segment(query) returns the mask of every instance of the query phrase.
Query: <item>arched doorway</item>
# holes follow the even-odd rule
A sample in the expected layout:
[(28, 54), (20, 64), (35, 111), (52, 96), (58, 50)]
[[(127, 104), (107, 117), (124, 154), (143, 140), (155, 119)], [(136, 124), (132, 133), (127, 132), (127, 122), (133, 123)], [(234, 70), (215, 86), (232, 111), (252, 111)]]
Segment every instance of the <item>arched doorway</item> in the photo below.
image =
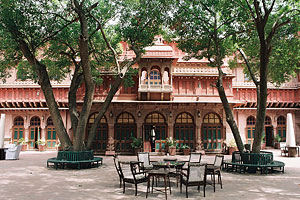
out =
[(274, 137), (273, 132), (273, 128), (271, 118), (269, 116), (265, 116), (265, 136), (264, 141), (266, 142), (266, 146), (273, 146)]
[(252, 145), (254, 138), (255, 125), (256, 121), (255, 117), (251, 116), (249, 116), (246, 120), (246, 140), (248, 145), (249, 143), (252, 147)]
[(117, 120), (115, 126), (115, 137), (114, 135), (116, 147), (116, 151), (127, 152), (133, 152), (133, 150), (131, 147), (132, 139), (131, 141), (131, 136), (137, 137), (136, 124), (133, 115), (127, 112), (122, 112), (117, 118)]
[(30, 132), (29, 141), (30, 147), (28, 148), (33, 149), (37, 149), (38, 147), (37, 143), (35, 142), (40, 139), (41, 139), (41, 122), (39, 117), (35, 116), (31, 118), (30, 123), (30, 129), (29, 127)]
[(52, 118), (50, 116), (47, 120), (47, 129), (46, 127), (47, 133), (47, 148), (51, 149), (55, 149), (56, 147), (57, 142), (58, 144), (58, 139), (55, 128), (53, 122)]
[[(92, 143), (92, 149), (96, 152), (105, 152), (107, 146), (108, 136), (108, 127), (107, 120), (104, 115), (97, 127), (97, 132), (94, 139)], [(93, 125), (97, 116), (97, 113), (93, 113), (95, 114), (90, 115), (87, 126), (87, 131), (86, 138), (88, 138), (88, 134), (92, 125)]]
[(168, 134), (167, 131), (167, 126), (166, 121), (164, 117), (161, 113), (157, 112), (152, 112), (154, 113), (150, 113), (146, 116), (144, 126), (144, 141), (150, 141), (151, 130), (155, 127), (155, 151), (164, 151), (165, 149), (165, 141)]
[(24, 138), (24, 119), (21, 117), (19, 116), (14, 119), (14, 123), (12, 137), (12, 142), (15, 144), (17, 144), (19, 139), (22, 138)]
[(180, 148), (183, 144), (189, 145), (191, 149), (194, 149), (195, 145), (195, 126), (194, 121), (192, 115), (186, 112), (182, 112), (184, 113), (180, 113), (176, 118), (174, 128), (174, 135), (177, 142), (177, 144)]
[(279, 116), (277, 119), (277, 133), (280, 137), (282, 142), (285, 142), (286, 140), (286, 118), (283, 116)]
[(215, 113), (209, 113), (204, 116), (202, 127), (202, 140), (204, 149), (209, 150), (221, 150), (224, 139), (223, 132), (222, 134), (223, 127), (220, 117)]

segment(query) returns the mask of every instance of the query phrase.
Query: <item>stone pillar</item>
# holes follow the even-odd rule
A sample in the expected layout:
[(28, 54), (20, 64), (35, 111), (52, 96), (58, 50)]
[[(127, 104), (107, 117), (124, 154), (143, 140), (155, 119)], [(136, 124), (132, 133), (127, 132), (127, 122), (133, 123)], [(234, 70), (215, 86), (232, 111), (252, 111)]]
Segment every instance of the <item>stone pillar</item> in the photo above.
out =
[(5, 128), (5, 114), (1, 114), (0, 123), (0, 148), (3, 148), (4, 146), (4, 134), (5, 130), (4, 132)]

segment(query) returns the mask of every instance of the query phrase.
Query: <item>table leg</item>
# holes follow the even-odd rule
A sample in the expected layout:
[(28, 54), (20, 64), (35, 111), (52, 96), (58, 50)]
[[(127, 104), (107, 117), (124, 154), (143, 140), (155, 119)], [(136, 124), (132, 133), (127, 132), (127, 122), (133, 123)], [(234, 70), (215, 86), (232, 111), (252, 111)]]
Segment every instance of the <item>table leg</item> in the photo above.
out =
[(146, 197), (147, 199), (148, 193), (149, 191), (150, 193), (150, 176), (148, 176), (147, 186)]
[(165, 174), (164, 178), (165, 192), (166, 200), (167, 200), (167, 185), (166, 180), (166, 176)]

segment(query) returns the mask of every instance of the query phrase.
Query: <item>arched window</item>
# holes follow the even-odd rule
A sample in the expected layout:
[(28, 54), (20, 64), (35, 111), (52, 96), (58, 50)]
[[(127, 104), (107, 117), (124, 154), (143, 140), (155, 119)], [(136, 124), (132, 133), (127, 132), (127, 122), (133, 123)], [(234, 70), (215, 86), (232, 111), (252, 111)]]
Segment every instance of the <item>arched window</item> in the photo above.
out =
[(265, 125), (271, 125), (272, 124), (271, 119), (269, 116), (265, 116)]
[(161, 113), (157, 112), (154, 112), (150, 113), (146, 116), (144, 126), (145, 141), (150, 141), (150, 133), (154, 126), (155, 130), (155, 151), (164, 151), (165, 149), (165, 141), (168, 136), (167, 135), (167, 126), (166, 121), (164, 117)]
[(286, 118), (283, 116), (279, 116), (277, 119), (277, 133), (280, 137), (282, 142), (285, 142), (286, 140)]
[(254, 139), (254, 135), (255, 127), (256, 120), (255, 117), (251, 116), (249, 116), (246, 121), (246, 136), (247, 142), (248, 144), (252, 144)]
[(52, 118), (50, 116), (47, 120), (47, 128), (46, 126), (47, 133), (46, 137), (47, 141), (46, 140), (47, 144), (47, 148), (51, 149), (55, 149), (56, 148), (56, 144), (58, 144), (58, 139), (55, 128), (53, 122)]
[(39, 117), (35, 116), (31, 118), (30, 123), (30, 135), (29, 140), (30, 148), (33, 149), (37, 149), (38, 147), (37, 143), (35, 142), (40, 139), (41, 139), (41, 129), (40, 124), (41, 126), (41, 121)]
[(131, 114), (127, 112), (122, 112), (117, 118), (115, 126), (115, 134), (116, 150), (119, 151), (126, 152), (130, 152), (134, 150), (131, 147), (132, 140), (131, 137), (137, 137), (137, 133), (135, 120), (132, 114)]
[(202, 128), (202, 140), (204, 148), (209, 150), (220, 149), (222, 148), (222, 146), (224, 139), (223, 132), (222, 134), (223, 125), (222, 125), (220, 117), (215, 113), (209, 113), (204, 116)]
[[(105, 152), (107, 146), (108, 136), (108, 125), (105, 117), (104, 115), (101, 119), (99, 124), (98, 125), (95, 137), (92, 143), (92, 149), (97, 152)], [(88, 139), (88, 134), (90, 130), (90, 129), (94, 123), (97, 116), (97, 113), (93, 113), (95, 114), (90, 115), (87, 126), (87, 137)]]
[(22, 138), (24, 138), (24, 119), (21, 117), (19, 116), (14, 119), (14, 124), (12, 136), (12, 142), (15, 144), (17, 144), (19, 139)]
[(192, 149), (194, 149), (195, 145), (195, 126), (194, 121), (192, 115), (186, 112), (182, 112), (184, 113), (180, 113), (176, 118), (174, 126), (174, 135), (177, 142), (177, 146), (180, 147), (184, 144), (188, 145)]
[(160, 71), (157, 69), (152, 69), (150, 72), (149, 79), (150, 77), (149, 82), (150, 80), (150, 85), (161, 85), (161, 78)]

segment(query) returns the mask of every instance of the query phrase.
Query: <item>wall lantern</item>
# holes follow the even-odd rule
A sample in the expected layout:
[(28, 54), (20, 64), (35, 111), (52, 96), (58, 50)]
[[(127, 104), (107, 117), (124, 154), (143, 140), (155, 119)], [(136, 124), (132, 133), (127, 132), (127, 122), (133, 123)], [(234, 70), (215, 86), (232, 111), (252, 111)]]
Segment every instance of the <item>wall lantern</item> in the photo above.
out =
[(44, 121), (44, 116), (40, 117), (42, 118), (42, 121)]
[(169, 117), (172, 117), (172, 111), (169, 112)]
[(113, 116), (113, 115), (112, 111), (110, 111), (109, 116), (111, 119)]
[(25, 116), (24, 119), (27, 120), (27, 116)]
[(199, 117), (201, 117), (201, 114), (199, 110), (197, 113), (198, 118)]
[(142, 112), (138, 111), (137, 116), (140, 117), (141, 117), (141, 113)]

